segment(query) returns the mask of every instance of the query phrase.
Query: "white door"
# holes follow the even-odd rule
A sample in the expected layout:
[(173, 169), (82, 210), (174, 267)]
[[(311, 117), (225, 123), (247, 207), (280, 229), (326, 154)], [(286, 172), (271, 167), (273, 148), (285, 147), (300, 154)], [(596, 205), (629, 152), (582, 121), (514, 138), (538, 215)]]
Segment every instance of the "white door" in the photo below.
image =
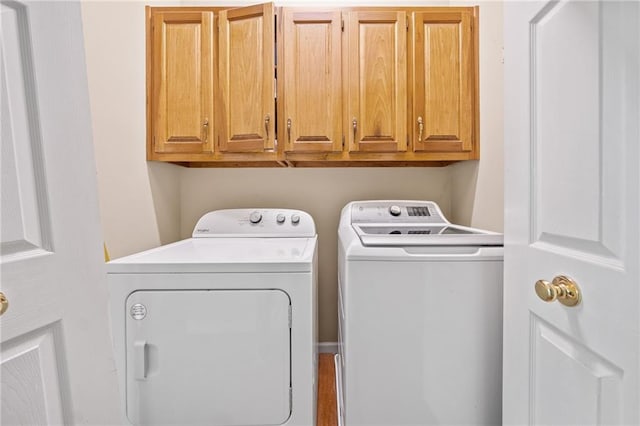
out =
[(0, 5), (1, 191), (1, 289), (10, 304), (0, 319), (1, 343), (1, 425), (114, 424), (118, 422), (117, 385), (108, 324), (107, 296), (97, 198), (87, 83), (79, 2), (40, 2), (2, 1)]
[[(636, 1), (608, 2), (552, 1), (548, 2), (505, 2), (505, 13), (505, 274), (503, 423), (511, 425), (640, 425), (639, 365), (640, 199), (640, 3)], [(537, 281), (542, 296), (550, 296), (554, 277), (572, 277), (581, 291), (581, 302), (572, 308), (557, 301), (543, 302), (534, 289)]]

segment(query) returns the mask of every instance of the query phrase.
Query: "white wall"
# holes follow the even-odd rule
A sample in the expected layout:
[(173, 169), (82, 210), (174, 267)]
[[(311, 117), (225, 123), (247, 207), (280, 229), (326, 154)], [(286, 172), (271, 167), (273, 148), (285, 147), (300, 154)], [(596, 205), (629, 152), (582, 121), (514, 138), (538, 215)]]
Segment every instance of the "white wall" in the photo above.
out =
[[(113, 258), (190, 236), (192, 229), (200, 215), (212, 209), (250, 206), (296, 208), (305, 210), (312, 214), (317, 224), (320, 243), (319, 275), (320, 341), (337, 341), (336, 229), (340, 209), (349, 201), (357, 199), (431, 199), (440, 203), (445, 213), (458, 222), (496, 230), (502, 230), (502, 4), (498, 2), (462, 2), (466, 5), (480, 4), (481, 161), (461, 163), (444, 168), (330, 168), (308, 169), (187, 169), (169, 164), (145, 162), (145, 42), (144, 5), (161, 3), (120, 1), (94, 2), (83, 2), (83, 17), (102, 219), (105, 238)], [(206, 2), (210, 5), (249, 3), (235, 0)], [(381, 0), (370, 1), (358, 0), (360, 4), (377, 5), (394, 3)], [(432, 5), (436, 2), (412, 1), (403, 4)], [(323, 2), (297, 1), (309, 5)]]
[(83, 1), (82, 13), (96, 161), (101, 217), (105, 242), (112, 258), (119, 257), (179, 239), (180, 212), (179, 191), (179, 168), (170, 164), (146, 163), (145, 40), (145, 3), (129, 1)]
[(182, 206), (182, 237), (190, 236), (196, 222), (203, 213), (220, 208), (267, 207), (292, 208), (304, 210), (311, 214), (316, 224), (319, 242), (319, 308), (320, 324), (319, 341), (337, 341), (337, 231), (340, 212), (343, 206), (350, 201), (358, 199), (430, 199), (438, 202), (447, 215), (450, 211), (450, 173), (448, 168), (333, 168), (304, 169), (282, 168), (278, 169), (183, 169), (181, 182)]
[(499, 232), (503, 232), (503, 66), (503, 3), (499, 1), (487, 1), (477, 2), (464, 0), (450, 3), (457, 5), (469, 5), (480, 4), (479, 60), (480, 64), (480, 130), (481, 152), (480, 161), (461, 162), (450, 166), (452, 170), (451, 194), (452, 200), (452, 221)]

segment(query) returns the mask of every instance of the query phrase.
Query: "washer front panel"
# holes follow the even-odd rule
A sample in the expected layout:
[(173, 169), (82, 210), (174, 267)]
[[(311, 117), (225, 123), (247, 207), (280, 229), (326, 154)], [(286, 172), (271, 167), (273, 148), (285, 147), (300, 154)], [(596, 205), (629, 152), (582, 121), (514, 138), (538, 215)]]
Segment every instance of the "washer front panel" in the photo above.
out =
[[(343, 370), (346, 426), (478, 425), (500, 425), (502, 329), (502, 260), (479, 261), (461, 259), (455, 262), (439, 262), (435, 259), (430, 262), (372, 261), (348, 261), (340, 283), (341, 321), (342, 331), (341, 354), (344, 358)], [(403, 403), (390, 404), (389, 400)]]
[(286, 422), (291, 413), (291, 384), (290, 298), (283, 290), (142, 290), (133, 292), (125, 301), (126, 363), (126, 386), (127, 416), (130, 422), (136, 425), (178, 424), (183, 425), (278, 425)]
[(355, 201), (343, 207), (338, 232), (338, 297), (339, 345), (342, 386), (341, 414), (347, 426), (387, 426), (500, 424), (501, 385), (503, 258), (502, 235), (451, 224), (431, 201)]

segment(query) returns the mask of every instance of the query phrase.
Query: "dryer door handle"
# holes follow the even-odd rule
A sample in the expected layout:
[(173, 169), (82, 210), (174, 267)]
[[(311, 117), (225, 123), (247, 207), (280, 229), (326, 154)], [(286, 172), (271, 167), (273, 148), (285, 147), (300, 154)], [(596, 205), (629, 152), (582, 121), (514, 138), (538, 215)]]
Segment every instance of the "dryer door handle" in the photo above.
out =
[(147, 346), (148, 346), (146, 341), (135, 341), (133, 347), (134, 345), (134, 378), (137, 380), (146, 380), (147, 374)]

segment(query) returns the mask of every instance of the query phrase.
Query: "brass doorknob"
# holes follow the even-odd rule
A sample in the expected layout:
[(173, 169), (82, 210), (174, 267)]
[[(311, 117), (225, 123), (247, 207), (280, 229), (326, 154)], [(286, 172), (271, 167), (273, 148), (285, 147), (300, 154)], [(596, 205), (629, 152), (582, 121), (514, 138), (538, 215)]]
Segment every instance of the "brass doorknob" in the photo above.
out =
[(8, 300), (4, 294), (5, 293), (0, 292), (0, 315), (4, 314), (7, 311), (9, 304)]
[(555, 277), (551, 283), (545, 280), (538, 280), (535, 284), (535, 291), (539, 298), (546, 302), (552, 302), (556, 300), (566, 306), (572, 307), (578, 305), (581, 301), (581, 292), (576, 282), (568, 276), (560, 275)]

